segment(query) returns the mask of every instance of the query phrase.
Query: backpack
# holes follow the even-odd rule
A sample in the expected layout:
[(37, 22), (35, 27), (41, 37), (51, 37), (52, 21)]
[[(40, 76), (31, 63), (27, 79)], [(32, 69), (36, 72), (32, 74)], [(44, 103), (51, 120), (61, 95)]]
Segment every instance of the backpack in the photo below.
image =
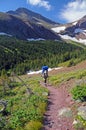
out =
[(42, 75), (44, 79), (47, 79), (48, 77), (48, 66), (42, 66)]

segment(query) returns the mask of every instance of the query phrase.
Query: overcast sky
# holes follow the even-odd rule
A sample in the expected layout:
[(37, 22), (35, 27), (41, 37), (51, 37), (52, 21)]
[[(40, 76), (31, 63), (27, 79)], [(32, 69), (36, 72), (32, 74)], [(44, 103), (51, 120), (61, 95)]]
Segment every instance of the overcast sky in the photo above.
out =
[(61, 23), (67, 23), (75, 21), (81, 18), (85, 15), (86, 15), (86, 0), (0, 0), (0, 12), (5, 12), (9, 10), (15, 10), (20, 7), (24, 7), (35, 12), (39, 13), (44, 16), (54, 21)]

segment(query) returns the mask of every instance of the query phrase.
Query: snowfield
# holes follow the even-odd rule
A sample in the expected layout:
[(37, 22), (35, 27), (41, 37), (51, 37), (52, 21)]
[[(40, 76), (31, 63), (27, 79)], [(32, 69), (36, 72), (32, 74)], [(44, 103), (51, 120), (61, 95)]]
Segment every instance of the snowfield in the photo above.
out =
[(57, 33), (61, 33), (60, 32), (65, 30), (66, 28), (66, 26), (60, 26), (62, 27), (58, 27), (52, 28), (50, 29)]
[(77, 42), (82, 43), (85, 45), (86, 45), (86, 39), (79, 39), (79, 40), (74, 37), (71, 37), (67, 35), (59, 35), (61, 38), (73, 41)]

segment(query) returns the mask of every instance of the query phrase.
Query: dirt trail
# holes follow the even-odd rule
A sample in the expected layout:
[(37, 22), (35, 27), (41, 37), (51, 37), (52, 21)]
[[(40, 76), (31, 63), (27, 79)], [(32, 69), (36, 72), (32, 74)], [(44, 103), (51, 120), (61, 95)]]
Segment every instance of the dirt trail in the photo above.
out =
[[(72, 110), (72, 106), (75, 104), (69, 92), (68, 91), (74, 83), (73, 79), (71, 80), (70, 80), (66, 82), (65, 82), (58, 87), (60, 88), (56, 88), (52, 86), (48, 85), (46, 86), (42, 83), (41, 82), (42, 86), (47, 87), (47, 89), (48, 89), (50, 93), (48, 97), (48, 107), (46, 112), (44, 116), (44, 125), (42, 129), (43, 130), (75, 130), (73, 126), (73, 122), (74, 120), (73, 118), (74, 114)], [(86, 61), (84, 62), (83, 62), (77, 65), (77, 66), (66, 68), (64, 68), (60, 70), (51, 72), (51, 74), (59, 73), (64, 72), (74, 71), (75, 70), (82, 69), (86, 68)], [(62, 116), (58, 114), (61, 113), (61, 110), (65, 111), (64, 110), (65, 107), (67, 111), (68, 110), (70, 109), (72, 113), (70, 116)]]
[(44, 116), (44, 125), (43, 130), (74, 130), (73, 126), (72, 123), (73, 125), (73, 120), (71, 116), (69, 117), (67, 117), (59, 116), (59, 111), (64, 108), (70, 108), (74, 102), (71, 100), (71, 96), (68, 93), (66, 88), (70, 86), (70, 82), (65, 84), (64, 83), (61, 87), (60, 85), (60, 88), (55, 88), (51, 86), (47, 85), (47, 87), (50, 92), (49, 96), (48, 97), (48, 107), (46, 112)]

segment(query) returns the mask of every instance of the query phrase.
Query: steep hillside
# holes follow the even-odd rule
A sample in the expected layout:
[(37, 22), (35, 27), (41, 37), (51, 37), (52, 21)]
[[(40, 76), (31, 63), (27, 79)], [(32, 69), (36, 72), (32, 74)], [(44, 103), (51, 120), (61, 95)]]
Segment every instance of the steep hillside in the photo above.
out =
[(57, 23), (39, 14), (29, 10), (25, 8), (19, 8), (15, 11), (9, 11), (6, 13), (11, 14), (18, 17), (27, 21), (29, 20), (30, 22), (35, 23), (39, 25), (42, 25), (46, 27), (50, 27), (48, 28), (53, 27), (59, 25), (59, 23)]
[[(20, 10), (17, 10), (18, 15), (15, 15), (11, 13), (12, 14), (6, 13), (2, 13), (1, 11), (0, 16), (0, 35), (7, 35), (15, 37), (21, 39), (26, 40), (33, 39), (31, 38), (36, 39), (44, 39), (42, 40), (49, 39), (55, 39), (60, 40), (60, 37), (49, 29), (42, 25), (32, 21), (31, 18), (29, 18), (28, 19), (29, 15), (29, 13), (27, 17), (27, 14), (28, 10), (26, 11), (25, 9), (18, 9)], [(23, 11), (24, 10), (24, 16), (21, 12), (21, 10)], [(48, 19), (46, 20), (47, 22), (48, 25)], [(50, 23), (54, 24), (53, 22)], [(40, 17), (42, 17), (41, 15)], [(31, 17), (31, 14), (30, 16)]]

